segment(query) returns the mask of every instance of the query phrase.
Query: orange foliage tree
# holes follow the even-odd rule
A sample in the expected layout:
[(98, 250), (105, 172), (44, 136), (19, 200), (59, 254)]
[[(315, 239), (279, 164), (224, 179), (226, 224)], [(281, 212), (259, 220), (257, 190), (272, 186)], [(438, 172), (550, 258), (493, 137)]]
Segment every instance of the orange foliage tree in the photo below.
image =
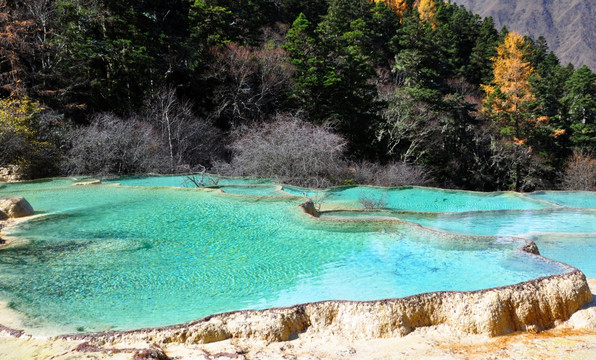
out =
[(483, 106), (483, 112), (489, 117), (498, 121), (502, 128), (501, 132), (505, 135), (513, 136), (516, 143), (522, 144), (526, 142), (532, 127), (538, 122), (544, 122), (547, 118), (535, 118), (532, 109), (535, 98), (529, 80), (534, 71), (533, 67), (530, 62), (526, 60), (531, 53), (528, 46), (521, 35), (515, 32), (509, 32), (502, 43), (497, 46), (497, 56), (492, 58), (494, 79), (492, 85), (483, 85), (486, 96)]
[(511, 31), (497, 47), (497, 56), (491, 59), (493, 63), (493, 80), (491, 84), (482, 86), (486, 94), (483, 104), (483, 112), (486, 117), (493, 120), (495, 125), (502, 136), (499, 142), (500, 151), (495, 155), (503, 160), (502, 164), (506, 169), (511, 186), (518, 190), (533, 189), (536, 185), (532, 176), (539, 180), (539, 173), (545, 170), (545, 160), (548, 156), (548, 149), (549, 136), (555, 138), (562, 135), (560, 130), (552, 133), (548, 123), (548, 117), (540, 115), (540, 111), (529, 79), (534, 74), (534, 69), (528, 58), (532, 53), (529, 45), (520, 34)]
[(14, 96), (21, 97), (25, 95), (41, 95), (50, 85), (46, 84), (51, 60), (51, 51), (48, 37), (50, 33), (48, 26), (49, 18), (55, 4), (50, 0), (29, 0), (20, 4), (0, 0), (0, 96)]
[(408, 6), (407, 1), (405, 0), (374, 0), (377, 2), (384, 1), (387, 5), (391, 6), (400, 17), (407, 10)]
[(419, 13), (420, 19), (427, 22), (430, 22), (433, 28), (436, 28), (437, 24), (435, 17), (437, 11), (437, 7), (434, 0), (420, 0), (417, 8)]

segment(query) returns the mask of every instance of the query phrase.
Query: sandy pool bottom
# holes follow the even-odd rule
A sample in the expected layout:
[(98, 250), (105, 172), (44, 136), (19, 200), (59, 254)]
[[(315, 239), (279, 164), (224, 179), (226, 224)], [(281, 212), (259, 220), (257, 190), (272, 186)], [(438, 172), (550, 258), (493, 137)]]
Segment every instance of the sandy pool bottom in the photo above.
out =
[[(316, 337), (304, 334), (295, 339), (285, 342), (269, 343), (235, 339), (200, 345), (170, 344), (160, 347), (170, 359), (222, 360), (229, 359), (243, 360), (256, 359), (268, 360), (279, 359), (307, 360), (326, 359), (484, 359), (596, 359), (596, 279), (588, 279), (595, 301), (585, 309), (579, 322), (576, 316), (556, 328), (538, 333), (521, 332), (492, 338), (484, 335), (474, 335), (458, 333), (456, 329), (439, 326), (417, 329), (405, 337), (397, 338), (352, 341), (339, 337)], [(57, 360), (78, 359), (133, 359), (139, 351), (152, 348), (152, 344), (144, 343), (119, 343), (107, 346), (99, 344), (85, 344), (84, 341), (62, 340), (24, 335), (18, 338), (5, 331), (0, 331), (0, 359), (53, 359)], [(592, 320), (591, 325), (584, 327), (586, 316)]]

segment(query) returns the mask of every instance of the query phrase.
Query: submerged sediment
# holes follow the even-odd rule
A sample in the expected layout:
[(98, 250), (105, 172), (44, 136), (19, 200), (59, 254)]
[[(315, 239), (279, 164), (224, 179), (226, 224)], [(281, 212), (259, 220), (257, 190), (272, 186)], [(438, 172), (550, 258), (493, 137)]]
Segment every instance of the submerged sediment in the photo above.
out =
[(592, 301), (592, 295), (585, 277), (578, 269), (567, 273), (546, 277), (509, 286), (469, 292), (433, 292), (402, 298), (374, 301), (326, 301), (296, 305), (291, 307), (241, 311), (213, 315), (191, 323), (168, 327), (105, 333), (59, 336), (63, 339), (92, 340), (107, 343), (126, 341), (139, 341), (158, 344), (177, 343), (208, 343), (233, 338), (272, 342), (289, 340), (301, 333), (324, 336), (340, 336), (347, 339), (359, 340), (405, 336), (417, 328), (436, 325), (446, 325), (460, 332), (496, 336), (519, 331), (540, 331), (554, 326), (566, 320), (583, 305)]

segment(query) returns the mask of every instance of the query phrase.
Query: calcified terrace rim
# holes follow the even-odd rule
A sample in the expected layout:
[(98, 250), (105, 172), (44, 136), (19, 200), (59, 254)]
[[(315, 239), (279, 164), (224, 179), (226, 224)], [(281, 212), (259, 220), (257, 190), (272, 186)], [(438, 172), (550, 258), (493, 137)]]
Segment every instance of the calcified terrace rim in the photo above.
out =
[[(125, 340), (150, 342), (158, 344), (175, 343), (208, 343), (234, 338), (239, 338), (273, 342), (290, 340), (297, 334), (306, 332), (337, 335), (352, 339), (369, 339), (405, 336), (416, 328), (437, 325), (446, 325), (467, 333), (497, 336), (519, 331), (539, 331), (547, 329), (567, 319), (584, 304), (593, 300), (584, 275), (579, 270), (575, 269), (567, 273), (540, 278), (512, 285), (466, 292), (447, 291), (424, 293), (401, 298), (366, 301), (329, 300), (261, 310), (243, 310), (215, 314), (191, 322), (170, 326), (121, 331), (114, 331), (95, 333), (58, 335), (58, 339), (91, 341), (103, 343), (113, 343)], [(554, 299), (548, 299), (547, 293), (553, 290), (572, 290), (565, 296), (554, 295)]]
[[(592, 295), (585, 276), (580, 270), (569, 265), (540, 256), (534, 242), (523, 238), (508, 237), (520, 242), (521, 246), (518, 250), (541, 257), (543, 261), (560, 264), (567, 269), (564, 273), (542, 277), (515, 284), (472, 291), (442, 291), (417, 294), (406, 297), (367, 301), (331, 300), (304, 303), (285, 307), (276, 307), (259, 310), (239, 310), (210, 315), (190, 322), (167, 326), (130, 330), (58, 335), (56, 339), (98, 341), (104, 343), (115, 343), (123, 340), (150, 341), (156, 344), (175, 343), (208, 343), (233, 338), (240, 338), (269, 341), (287, 341), (299, 333), (310, 332), (339, 335), (354, 339), (367, 339), (404, 336), (420, 326), (447, 325), (464, 332), (496, 336), (518, 331), (540, 331), (550, 328), (567, 319), (583, 305), (592, 301)], [(304, 213), (323, 221), (337, 221), (320, 219), (312, 201), (308, 200), (300, 205)], [(21, 337), (25, 331), (9, 328), (0, 324), (0, 331), (15, 337)], [(365, 221), (411, 223), (395, 218), (371, 219)], [(448, 236), (452, 234), (414, 224), (427, 230)], [(357, 219), (339, 221), (362, 221)]]

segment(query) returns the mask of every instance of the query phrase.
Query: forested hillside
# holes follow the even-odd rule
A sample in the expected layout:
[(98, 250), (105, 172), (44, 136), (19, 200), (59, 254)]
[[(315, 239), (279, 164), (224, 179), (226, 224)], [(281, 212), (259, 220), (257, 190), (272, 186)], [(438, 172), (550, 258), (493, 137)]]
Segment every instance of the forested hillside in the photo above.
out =
[(496, 31), (493, 20), (475, 15), (464, 7), (439, 0), (397, 0), (372, 2), (367, 0), (261, 0), (247, 1), (225, 0), (0, 0), (0, 166), (30, 178), (67, 174), (117, 175), (153, 172), (169, 173), (207, 170), (221, 175), (264, 176), (308, 187), (358, 183), (392, 186), (416, 184), (483, 190), (531, 190), (547, 188), (593, 189), (596, 184), (596, 75), (587, 67), (562, 66), (543, 38), (535, 41), (514, 32)]
[(596, 15), (596, 1), (578, 0), (558, 1), (552, 0), (453, 0), (458, 4), (463, 5), (472, 11), (483, 16), (492, 16), (498, 29), (505, 25), (509, 30), (517, 31), (530, 36), (535, 39), (541, 36), (547, 40), (551, 48), (565, 65), (570, 62), (576, 66), (588, 65), (592, 69), (596, 68), (596, 27), (595, 23)]

